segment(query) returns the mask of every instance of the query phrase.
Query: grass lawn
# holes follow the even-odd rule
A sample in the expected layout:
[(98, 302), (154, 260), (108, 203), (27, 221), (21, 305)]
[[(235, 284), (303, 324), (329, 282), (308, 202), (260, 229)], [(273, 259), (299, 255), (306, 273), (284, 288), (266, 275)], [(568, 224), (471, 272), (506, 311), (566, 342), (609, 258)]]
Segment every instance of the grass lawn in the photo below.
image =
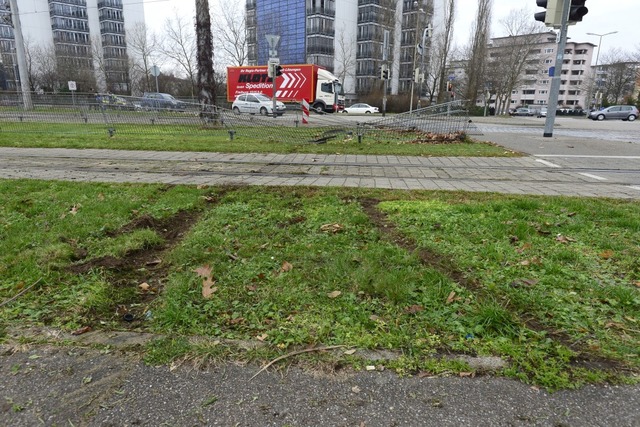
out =
[(235, 127), (233, 140), (226, 128), (219, 129), (194, 126), (164, 125), (118, 124), (111, 138), (104, 125), (87, 125), (48, 123), (2, 123), (0, 135), (0, 146), (9, 147), (118, 149), (164, 151), (192, 151), (238, 153), (289, 153), (348, 154), (425, 156), (466, 156), (511, 157), (519, 154), (487, 142), (481, 142), (466, 138), (461, 141), (445, 141), (425, 139), (425, 135), (412, 132), (379, 132), (372, 130), (366, 132), (359, 143), (357, 136), (341, 133), (321, 144), (311, 142), (321, 137), (325, 131), (321, 128), (265, 127)]
[[(46, 325), (71, 331), (89, 326), (93, 329), (151, 331), (170, 337), (154, 341), (144, 353), (151, 364), (184, 358), (267, 361), (300, 349), (323, 346), (392, 351), (398, 356), (382, 363), (400, 374), (466, 374), (474, 371), (456, 355), (497, 355), (508, 363), (499, 373), (553, 390), (597, 382), (637, 382), (640, 366), (640, 204), (628, 201), (437, 192), (402, 192), (356, 189), (254, 188), (103, 184), (0, 180), (0, 338), (14, 325)], [(286, 360), (336, 367), (346, 365), (359, 369), (371, 363), (348, 352), (303, 354)], [(236, 346), (237, 339), (257, 346)], [(209, 337), (201, 342), (191, 337)]]

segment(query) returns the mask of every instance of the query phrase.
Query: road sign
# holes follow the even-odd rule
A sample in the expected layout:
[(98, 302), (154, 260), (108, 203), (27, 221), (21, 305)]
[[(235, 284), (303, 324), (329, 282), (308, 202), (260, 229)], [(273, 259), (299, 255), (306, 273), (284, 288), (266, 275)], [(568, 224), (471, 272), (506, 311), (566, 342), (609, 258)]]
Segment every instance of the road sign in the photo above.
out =
[(75, 81), (68, 81), (68, 87), (70, 91), (75, 91), (77, 90), (77, 86)]
[(150, 68), (150, 72), (152, 76), (157, 77), (160, 75), (160, 70), (158, 66), (154, 65)]

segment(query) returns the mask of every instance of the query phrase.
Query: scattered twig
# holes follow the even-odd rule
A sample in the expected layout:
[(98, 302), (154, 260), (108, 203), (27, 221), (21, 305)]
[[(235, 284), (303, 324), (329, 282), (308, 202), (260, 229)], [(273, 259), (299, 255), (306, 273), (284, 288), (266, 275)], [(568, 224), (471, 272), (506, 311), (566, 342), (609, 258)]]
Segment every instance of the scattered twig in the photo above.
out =
[(1, 303), (0, 302), (0, 307), (2, 307), (6, 305), (15, 300), (37, 285), (42, 279), (43, 278), (39, 278), (37, 281), (28, 287), (19, 292), (18, 294), (11, 298)]
[(253, 380), (257, 376), (264, 371), (274, 364), (281, 360), (297, 355), (310, 352), (331, 350), (346, 347), (345, 345), (337, 345), (335, 346), (321, 347), (301, 350), (292, 352), (279, 357), (271, 361), (258, 371), (255, 375), (251, 377), (249, 381)]

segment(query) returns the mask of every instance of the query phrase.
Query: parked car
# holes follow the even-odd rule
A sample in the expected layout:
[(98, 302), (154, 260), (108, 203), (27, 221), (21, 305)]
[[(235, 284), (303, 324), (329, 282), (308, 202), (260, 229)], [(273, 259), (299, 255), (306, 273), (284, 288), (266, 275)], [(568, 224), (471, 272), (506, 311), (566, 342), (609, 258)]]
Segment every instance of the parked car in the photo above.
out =
[(638, 116), (638, 108), (634, 106), (630, 105), (616, 105), (605, 108), (601, 110), (595, 110), (590, 112), (588, 117), (593, 120), (618, 119), (625, 121), (634, 121)]
[(537, 112), (537, 116), (538, 118), (547, 117), (547, 107), (541, 107)]
[[(236, 114), (246, 113), (253, 114), (259, 114), (265, 116), (273, 114), (273, 99), (260, 93), (247, 93), (238, 95), (232, 104), (232, 111)], [(276, 100), (276, 115), (280, 116), (285, 113), (286, 107), (282, 102)]]
[(145, 92), (140, 102), (140, 104), (143, 109), (162, 110), (185, 111), (187, 104), (174, 98), (172, 95), (166, 93), (152, 92)]
[(364, 103), (357, 103), (343, 109), (343, 113), (362, 114), (367, 114), (378, 113), (379, 111), (378, 107), (372, 106), (368, 104)]
[(512, 112), (511, 115), (516, 116), (533, 116), (535, 115), (535, 111), (531, 109), (527, 108), (521, 107)]

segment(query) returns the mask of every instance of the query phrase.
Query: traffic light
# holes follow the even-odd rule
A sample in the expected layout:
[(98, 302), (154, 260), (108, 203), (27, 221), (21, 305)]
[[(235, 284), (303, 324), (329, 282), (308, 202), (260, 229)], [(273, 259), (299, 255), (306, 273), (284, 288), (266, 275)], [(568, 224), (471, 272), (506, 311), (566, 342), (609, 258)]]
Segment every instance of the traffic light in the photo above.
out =
[(448, 82), (447, 89), (447, 91), (452, 92), (453, 90), (453, 86), (452, 82)]
[(389, 72), (388, 67), (387, 65), (383, 65), (381, 68), (381, 79), (385, 80), (389, 78)]
[(275, 76), (279, 76), (283, 74), (283, 67), (278, 64), (276, 65), (275, 66)]
[(581, 22), (583, 17), (588, 13), (588, 8), (585, 7), (586, 0), (571, 0), (571, 4), (569, 14), (568, 23), (573, 24), (577, 22)]
[(564, 0), (536, 0), (537, 6), (545, 8), (547, 10), (544, 12), (538, 12), (534, 14), (535, 20), (545, 23), (546, 27), (560, 28), (562, 24), (563, 17), (562, 16)]

